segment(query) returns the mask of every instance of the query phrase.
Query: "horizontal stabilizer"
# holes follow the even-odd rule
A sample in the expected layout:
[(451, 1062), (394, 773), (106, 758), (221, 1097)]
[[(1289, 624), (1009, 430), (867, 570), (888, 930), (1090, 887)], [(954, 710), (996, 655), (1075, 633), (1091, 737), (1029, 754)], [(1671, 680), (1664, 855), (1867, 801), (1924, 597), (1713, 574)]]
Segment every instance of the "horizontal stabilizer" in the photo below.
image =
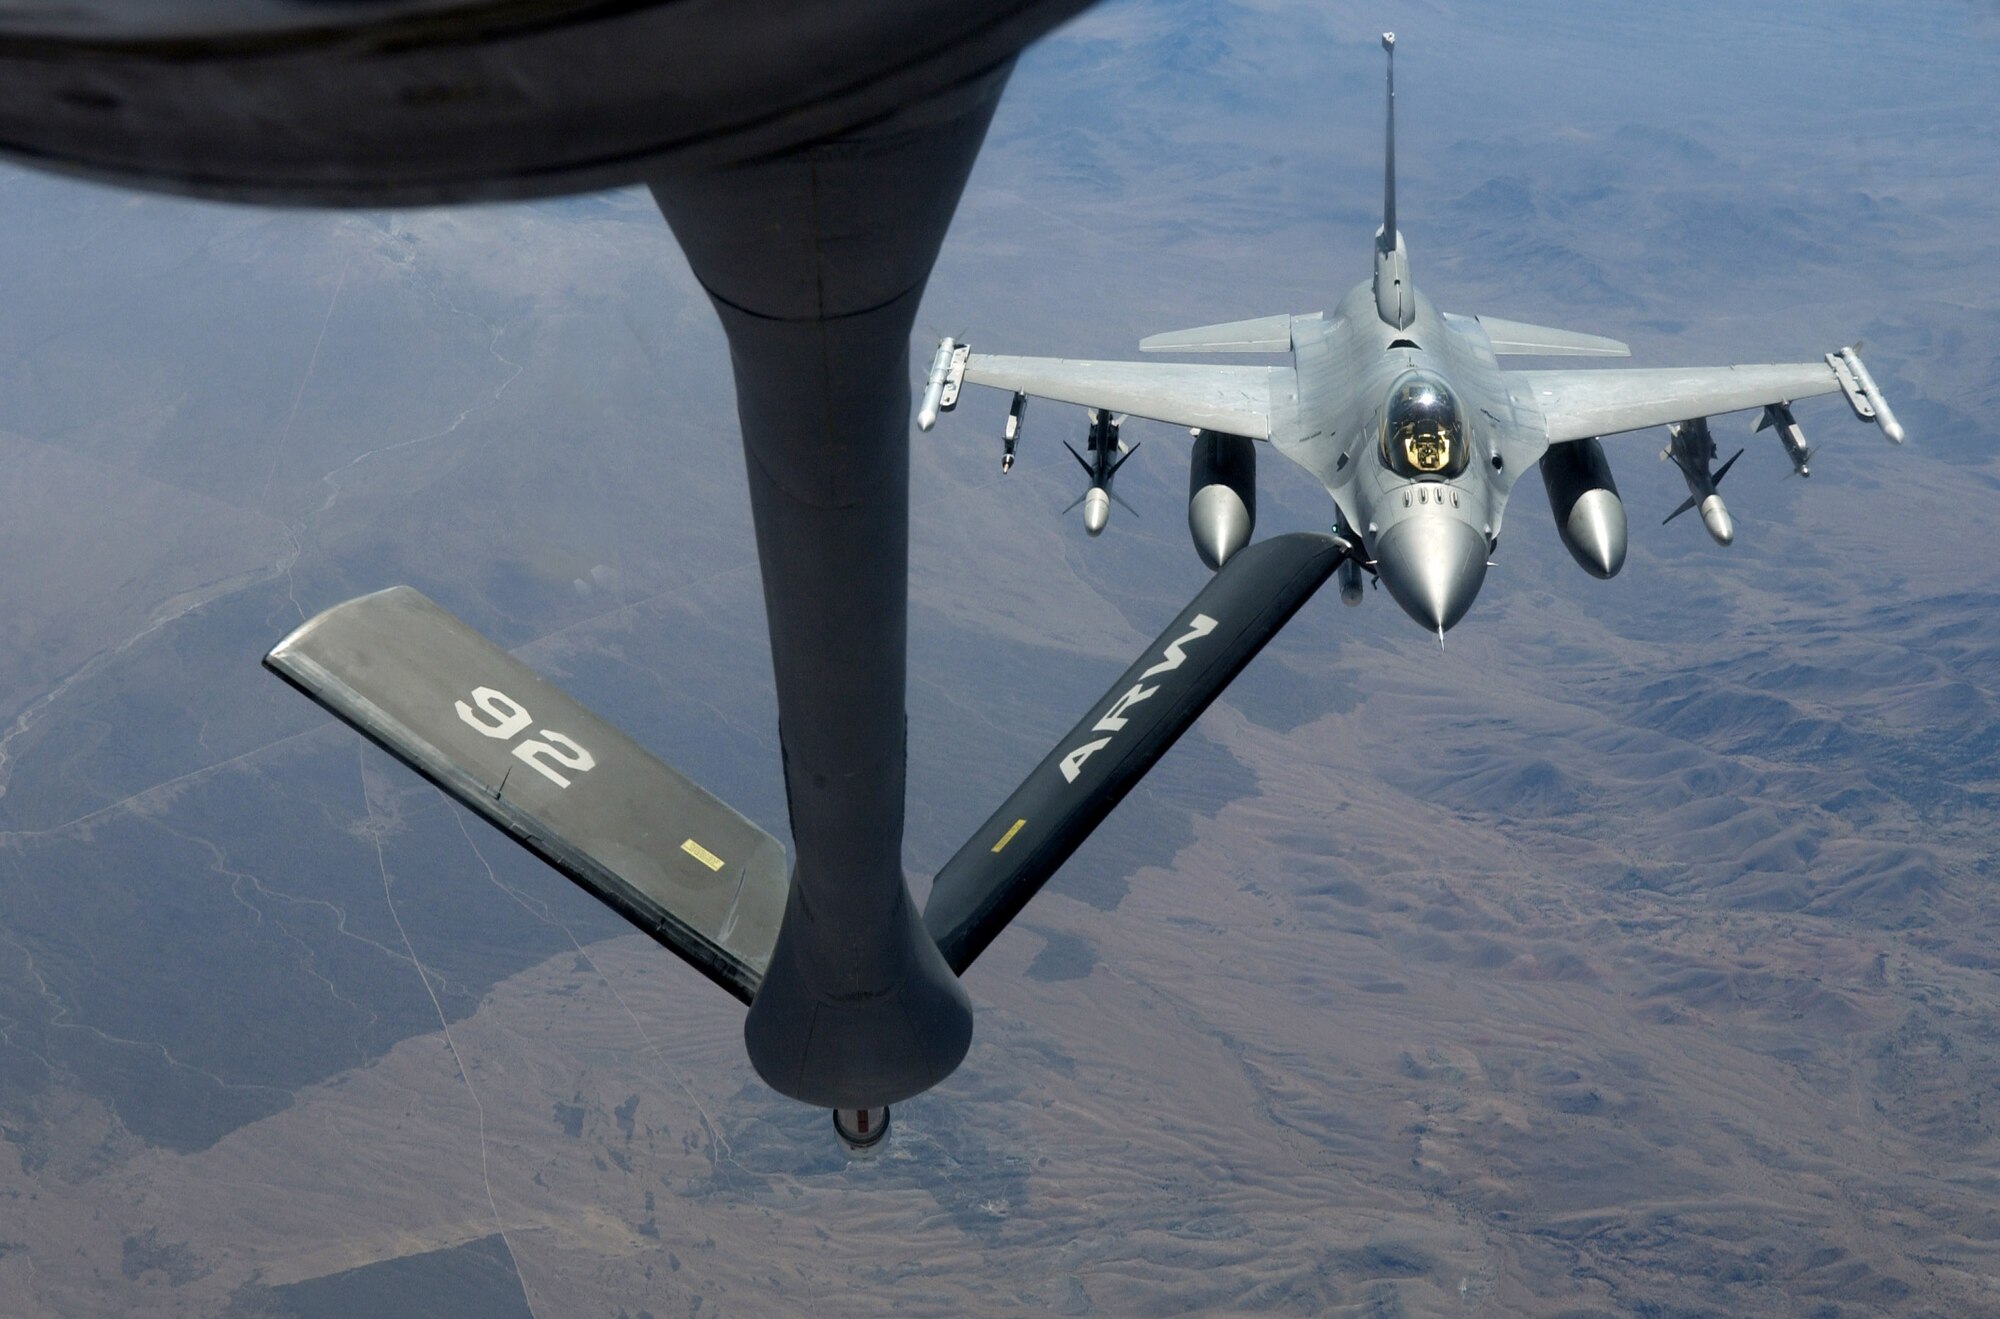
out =
[(1630, 357), (1630, 349), (1625, 343), (1605, 337), (1485, 316), (1474, 317), (1486, 334), (1495, 355), (1615, 357)]
[(1292, 315), (1282, 314), (1272, 316), (1156, 334), (1142, 339), (1139, 346), (1142, 352), (1200, 353), (1288, 353), (1292, 347), (1291, 329)]
[(923, 920), (953, 970), (962, 973), (1242, 669), (1331, 575), (1347, 553), (1331, 536), (1296, 532), (1249, 546), (1230, 558), (1189, 605), (937, 875)]
[(783, 845), (409, 586), (396, 587), (340, 604), (302, 625), (265, 657), (265, 665), (745, 1002), (753, 998), (769, 962), (788, 896), (789, 876)]

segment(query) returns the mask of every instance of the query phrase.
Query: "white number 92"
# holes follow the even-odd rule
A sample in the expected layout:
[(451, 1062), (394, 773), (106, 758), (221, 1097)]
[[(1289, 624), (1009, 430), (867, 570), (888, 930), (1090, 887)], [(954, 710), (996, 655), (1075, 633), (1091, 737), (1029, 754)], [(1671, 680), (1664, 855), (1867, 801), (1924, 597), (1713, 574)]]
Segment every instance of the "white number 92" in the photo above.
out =
[[(596, 767), (593, 755), (566, 735), (547, 729), (539, 729), (537, 738), (522, 741), (511, 749), (511, 754), (560, 787), (567, 788), (571, 781), (554, 766), (559, 765), (572, 771), (585, 772)], [(496, 689), (480, 687), (473, 689), (471, 705), (462, 700), (454, 704), (460, 719), (484, 735), (497, 740), (509, 740), (526, 729), (532, 721), (530, 714), (516, 701)]]

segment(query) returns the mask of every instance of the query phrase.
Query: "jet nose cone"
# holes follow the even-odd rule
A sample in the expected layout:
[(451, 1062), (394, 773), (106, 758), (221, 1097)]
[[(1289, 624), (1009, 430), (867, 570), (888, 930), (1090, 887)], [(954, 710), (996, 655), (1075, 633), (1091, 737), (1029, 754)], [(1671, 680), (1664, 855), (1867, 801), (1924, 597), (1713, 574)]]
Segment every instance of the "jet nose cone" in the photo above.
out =
[(1469, 608), (1483, 583), (1488, 547), (1485, 536), (1468, 524), (1446, 515), (1409, 518), (1386, 529), (1377, 544), (1377, 570), (1383, 584), (1404, 611), (1428, 631), (1439, 632), (1453, 627)]

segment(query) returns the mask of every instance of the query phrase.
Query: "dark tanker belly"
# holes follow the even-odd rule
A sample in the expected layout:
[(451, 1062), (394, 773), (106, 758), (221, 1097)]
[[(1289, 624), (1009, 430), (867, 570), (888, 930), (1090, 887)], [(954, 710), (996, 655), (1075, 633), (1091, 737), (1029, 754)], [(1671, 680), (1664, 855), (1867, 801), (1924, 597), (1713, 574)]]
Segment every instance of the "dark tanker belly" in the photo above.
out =
[(625, 184), (645, 176), (766, 155), (830, 136), (979, 76), (1084, 6), (1084, 0), (1021, 0), (984, 6), (921, 0), (831, 5), (805, 0), (742, 0), (726, 5), (567, 0), (193, 0), (189, 3), (31, 0), (0, 12), (0, 152), (22, 163), (157, 190), (271, 203), (379, 206), (560, 194)]

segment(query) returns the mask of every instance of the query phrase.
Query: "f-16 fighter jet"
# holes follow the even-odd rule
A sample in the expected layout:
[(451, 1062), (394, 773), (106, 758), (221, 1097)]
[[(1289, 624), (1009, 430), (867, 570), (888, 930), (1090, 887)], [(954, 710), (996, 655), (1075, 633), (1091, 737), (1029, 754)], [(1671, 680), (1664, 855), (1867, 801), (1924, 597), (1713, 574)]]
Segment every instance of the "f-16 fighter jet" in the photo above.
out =
[(941, 346), (918, 421), (926, 430), (969, 382), (1014, 391), (1016, 416), (1029, 395), (1191, 427), (1196, 435), (1190, 490), (1190, 531), (1204, 560), (1216, 566), (1247, 543), (1254, 518), (1254, 441), (1263, 441), (1319, 478), (1335, 503), (1335, 535), (1355, 553), (1341, 568), (1343, 599), (1359, 602), (1362, 570), (1374, 573), (1405, 612), (1439, 639), (1468, 612), (1481, 587), (1514, 482), (1539, 465), (1564, 544), (1585, 570), (1602, 579), (1618, 573), (1626, 555), (1626, 518), (1599, 437), (1665, 425), (1672, 431), (1667, 451), (1687, 480), (1689, 500), (1718, 544), (1729, 545), (1735, 531), (1721, 496), (1707, 416), (1759, 408), (1802, 475), (1810, 452), (1789, 405), (1799, 398), (1842, 391), (1855, 412), (1899, 444), (1904, 434), (1856, 351), (1846, 347), (1815, 362), (1699, 368), (1502, 371), (1500, 356), (1625, 357), (1630, 350), (1613, 339), (1482, 316), (1440, 313), (1416, 287), (1396, 215), (1393, 34), (1383, 36), (1389, 56), (1384, 217), (1376, 236), (1374, 278), (1356, 285), (1330, 314), (1280, 315), (1151, 336), (1139, 345), (1145, 352), (1285, 354), (1288, 365), (1180, 365), (988, 355), (949, 340)]

